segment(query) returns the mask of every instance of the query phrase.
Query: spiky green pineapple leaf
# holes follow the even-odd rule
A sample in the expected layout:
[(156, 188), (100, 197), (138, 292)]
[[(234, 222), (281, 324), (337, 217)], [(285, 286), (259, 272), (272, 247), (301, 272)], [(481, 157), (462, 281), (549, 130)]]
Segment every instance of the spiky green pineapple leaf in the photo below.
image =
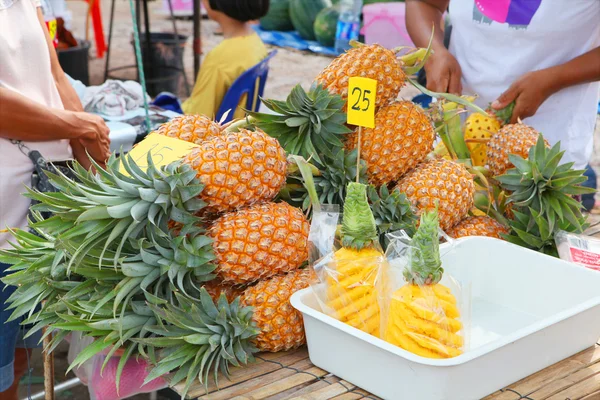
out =
[(288, 153), (301, 156), (308, 160), (313, 159), (322, 164), (326, 162), (325, 158), (334, 158), (343, 145), (343, 135), (350, 133), (350, 129), (345, 126), (346, 118), (344, 110), (344, 102), (339, 95), (332, 95), (321, 85), (311, 88), (310, 92), (305, 92), (299, 84), (293, 88), (285, 102), (267, 99), (262, 101), (266, 107), (278, 115), (255, 112), (249, 112), (256, 126), (277, 139)]

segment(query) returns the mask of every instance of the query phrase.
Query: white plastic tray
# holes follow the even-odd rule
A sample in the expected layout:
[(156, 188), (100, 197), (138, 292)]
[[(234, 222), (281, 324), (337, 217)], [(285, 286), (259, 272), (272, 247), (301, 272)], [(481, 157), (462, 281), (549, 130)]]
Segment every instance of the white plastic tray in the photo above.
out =
[(443, 256), (443, 268), (461, 282), (470, 282), (472, 289), (471, 347), (461, 356), (444, 360), (422, 358), (340, 322), (322, 313), (310, 287), (293, 294), (291, 304), (303, 314), (310, 358), (313, 364), (385, 399), (392, 400), (464, 400), (479, 399), (593, 345), (600, 336), (600, 273), (590, 270), (495, 239), (479, 237), (459, 239), (455, 248)]

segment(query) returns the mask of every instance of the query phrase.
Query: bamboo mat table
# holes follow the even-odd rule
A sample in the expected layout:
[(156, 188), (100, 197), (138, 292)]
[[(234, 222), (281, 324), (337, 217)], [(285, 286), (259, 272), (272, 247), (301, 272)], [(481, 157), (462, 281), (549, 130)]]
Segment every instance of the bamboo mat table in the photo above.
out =
[[(192, 387), (188, 394), (188, 399), (217, 400), (260, 400), (264, 399), (275, 400), (355, 400), (362, 399), (379, 400), (379, 398), (315, 366), (309, 361), (306, 346), (290, 352), (259, 354), (255, 363), (243, 368), (232, 369), (231, 382), (223, 377), (219, 379), (220, 390), (213, 386), (209, 386), (207, 395), (204, 387), (198, 384)], [(484, 400), (600, 400), (600, 341), (596, 345), (549, 367), (484, 398)], [(183, 388), (179, 385), (175, 390)]]

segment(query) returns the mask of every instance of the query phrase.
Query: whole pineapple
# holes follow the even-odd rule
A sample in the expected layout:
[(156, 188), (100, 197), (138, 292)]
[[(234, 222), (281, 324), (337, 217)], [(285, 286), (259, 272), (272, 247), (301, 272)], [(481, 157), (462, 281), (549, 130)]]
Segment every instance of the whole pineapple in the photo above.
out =
[[(523, 158), (527, 158), (529, 149), (535, 145), (539, 134), (535, 129), (520, 122), (519, 123), (506, 125), (497, 132), (490, 140), (487, 145), (487, 161), (490, 171), (494, 177), (505, 174), (509, 169), (513, 168), (513, 164), (509, 161), (509, 154), (517, 155)], [(547, 142), (545, 146), (549, 146)]]
[(365, 332), (380, 337), (380, 317), (379, 296), (384, 284), (387, 265), (385, 257), (379, 248), (377, 229), (374, 217), (369, 207), (365, 185), (351, 182), (348, 186), (342, 222), (342, 247), (334, 253), (333, 259), (328, 267), (328, 272), (326, 277), (327, 311), (335, 318)]
[(178, 139), (197, 144), (201, 144), (203, 141), (220, 135), (223, 127), (209, 118), (203, 115), (182, 115), (184, 116), (179, 116), (166, 123), (161, 125), (156, 132), (162, 135)]
[(450, 358), (461, 354), (464, 341), (459, 332), (462, 328), (456, 299), (448, 288), (439, 283), (443, 274), (440, 257), (437, 211), (433, 210), (422, 213), (419, 228), (413, 237), (409, 251), (410, 260), (403, 274), (408, 283), (394, 292), (389, 303), (388, 316), (384, 333), (385, 340), (417, 355), (430, 358)]
[(471, 153), (471, 159), (474, 166), (485, 166), (487, 163), (487, 143), (491, 137), (499, 131), (511, 118), (515, 103), (513, 102), (508, 106), (501, 110), (495, 110), (489, 107), (486, 114), (478, 113), (474, 113), (469, 116), (465, 122), (464, 133), (465, 140)]
[(475, 189), (473, 177), (462, 164), (444, 159), (432, 159), (419, 164), (416, 168), (405, 174), (397, 184), (397, 188), (401, 193), (405, 193), (412, 204), (420, 212), (438, 207), (440, 225), (443, 230), (447, 230), (456, 224), (465, 217), (473, 206)]
[(210, 208), (217, 212), (221, 212), (234, 210), (264, 201), (272, 200), (278, 193), (285, 183), (286, 179), (287, 164), (286, 153), (277, 140), (269, 136), (258, 128), (255, 132), (244, 129), (221, 136), (214, 137), (203, 142), (186, 156), (184, 162), (192, 166), (197, 172), (198, 179), (206, 186), (201, 194), (202, 199), (207, 202)]
[(472, 217), (467, 217), (445, 232), (452, 238), (458, 238), (470, 236), (484, 236), (502, 239), (502, 234), (508, 234), (509, 232), (507, 228), (494, 219), (488, 216), (476, 216)]
[[(363, 129), (361, 135), (361, 158), (366, 161), (369, 181), (377, 186), (397, 181), (402, 175), (424, 160), (428, 153), (432, 150), (436, 135), (431, 120), (419, 106), (409, 101), (397, 101), (379, 108), (375, 118), (375, 128)], [(354, 132), (347, 138), (347, 148), (354, 149), (358, 147), (358, 132)]]
[(380, 107), (395, 99), (407, 80), (407, 76), (418, 71), (422, 65), (423, 60), (429, 55), (426, 49), (419, 49), (397, 58), (396, 52), (385, 48), (377, 44), (365, 45), (361, 43), (336, 58), (315, 78), (315, 83), (323, 85), (331, 94), (338, 94), (346, 101), (348, 97), (348, 81), (350, 77), (364, 77), (378, 80), (377, 88), (376, 107)]
[(209, 230), (209, 234), (213, 239), (213, 248), (216, 258), (215, 262), (217, 266), (216, 273), (227, 284), (245, 284), (257, 281), (273, 275), (284, 273), (297, 269), (308, 259), (308, 245), (309, 223), (301, 210), (285, 203), (268, 203), (257, 205), (235, 212), (225, 214), (216, 220)]
[(246, 289), (241, 298), (242, 305), (254, 307), (252, 317), (260, 331), (258, 336), (254, 341), (259, 350), (273, 352), (284, 351), (299, 347), (305, 343), (305, 336), (303, 322), (301, 313), (292, 307), (289, 300), (293, 293), (307, 287), (316, 277), (311, 269), (290, 271), (287, 275), (277, 275), (272, 277)]

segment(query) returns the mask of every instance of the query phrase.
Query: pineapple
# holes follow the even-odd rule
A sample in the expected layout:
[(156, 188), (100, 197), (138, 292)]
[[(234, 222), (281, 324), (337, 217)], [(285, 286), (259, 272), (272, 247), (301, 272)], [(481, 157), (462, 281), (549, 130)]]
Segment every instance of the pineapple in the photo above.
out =
[(333, 259), (327, 267), (326, 286), (326, 303), (329, 313), (337, 319), (374, 336), (380, 337), (380, 319), (379, 294), (383, 284), (387, 266), (385, 257), (379, 248), (378, 241), (377, 227), (367, 200), (366, 186), (359, 183), (349, 183), (344, 208), (342, 227), (342, 247), (334, 253)]
[(333, 60), (316, 78), (315, 82), (324, 86), (330, 93), (339, 95), (346, 101), (348, 97), (348, 82), (350, 77), (367, 77), (378, 81), (376, 101), (376, 107), (380, 107), (395, 99), (407, 80), (402, 61), (398, 59), (394, 51), (385, 48), (377, 44), (370, 45), (360, 45), (347, 51)]
[(203, 285), (203, 288), (207, 291), (210, 296), (216, 303), (222, 294), (226, 297), (227, 301), (231, 303), (232, 302), (243, 293), (245, 288), (242, 286), (237, 286), (229, 285), (218, 279), (213, 280)]
[(257, 205), (231, 213), (226, 213), (215, 221), (209, 230), (209, 234), (213, 239), (213, 247), (216, 258), (215, 262), (217, 266), (216, 272), (223, 281), (229, 284), (248, 284), (278, 274), (284, 273), (297, 269), (308, 259), (308, 244), (309, 224), (303, 213), (298, 209), (286, 203), (266, 203)]
[(502, 239), (501, 235), (509, 233), (508, 229), (491, 217), (483, 215), (485, 216), (481, 216), (467, 217), (445, 232), (452, 238), (459, 238), (469, 236), (484, 236)]
[(339, 95), (331, 94), (320, 85), (313, 88), (308, 92), (304, 91), (301, 86), (297, 85), (292, 90), (285, 102), (276, 100), (263, 100), (264, 105), (273, 112), (267, 113), (249, 112), (251, 122), (271, 136), (277, 139), (289, 154), (302, 156), (307, 160), (311, 159), (322, 165), (326, 165), (326, 160), (335, 158), (344, 145), (344, 137), (352, 131), (345, 126), (347, 117), (344, 108), (345, 103)]
[(410, 260), (404, 274), (408, 283), (394, 292), (391, 297), (384, 334), (385, 340), (417, 355), (430, 358), (450, 358), (462, 354), (463, 338), (459, 333), (462, 328), (456, 299), (448, 288), (439, 283), (443, 273), (440, 260), (438, 223), (437, 212), (433, 210), (422, 213), (419, 228), (414, 236), (409, 250)]
[(289, 300), (293, 293), (307, 287), (316, 277), (310, 268), (292, 271), (285, 275), (277, 275), (262, 281), (246, 289), (241, 297), (241, 301), (244, 306), (253, 306), (252, 318), (260, 330), (258, 337), (253, 341), (259, 350), (272, 352), (285, 351), (302, 346), (305, 342), (305, 336), (302, 317), (301, 313), (292, 307)]
[(162, 135), (178, 139), (197, 144), (201, 144), (203, 141), (220, 135), (223, 127), (209, 118), (203, 115), (182, 115), (184, 116), (179, 116), (166, 123), (161, 125), (156, 132)]
[(530, 149), (527, 158), (513, 154), (509, 155), (509, 162), (517, 166), (497, 178), (502, 188), (510, 193), (508, 200), (515, 218), (508, 221), (512, 233), (505, 238), (512, 243), (558, 257), (554, 236), (559, 230), (570, 232), (582, 233), (587, 226), (581, 203), (571, 196), (594, 193), (594, 189), (580, 186), (588, 179), (583, 175), (585, 170), (572, 170), (574, 162), (559, 164), (563, 154), (558, 143), (549, 149), (541, 133), (534, 146)]
[(416, 168), (404, 175), (397, 185), (397, 189), (406, 195), (412, 204), (421, 212), (438, 207), (440, 224), (443, 230), (447, 230), (456, 224), (466, 216), (474, 203), (475, 186), (473, 178), (463, 165), (453, 161), (442, 159), (432, 159), (419, 164)]
[(184, 162), (192, 167), (197, 173), (197, 177), (206, 186), (200, 196), (207, 203), (211, 210), (218, 212), (231, 211), (264, 201), (272, 200), (285, 184), (287, 167), (286, 153), (277, 140), (269, 136), (259, 129), (253, 132), (245, 129), (203, 141), (199, 147), (194, 149), (185, 157)]
[[(397, 101), (382, 107), (377, 111), (374, 129), (367, 128), (362, 130), (361, 139), (361, 158), (366, 161), (369, 181), (377, 186), (397, 181), (401, 176), (422, 161), (432, 149), (436, 135), (431, 121), (421, 107), (409, 101)], [(347, 147), (351, 149), (357, 148), (358, 142), (358, 131), (348, 137)]]
[[(494, 177), (505, 174), (509, 169), (513, 168), (513, 164), (509, 161), (509, 155), (513, 154), (521, 157), (526, 158), (530, 149), (535, 145), (539, 134), (535, 129), (520, 122), (519, 123), (506, 125), (501, 129), (491, 138), (487, 145), (487, 161), (490, 171)], [(546, 146), (549, 146), (546, 141)]]
[(487, 143), (491, 137), (499, 131), (501, 127), (508, 123), (512, 115), (515, 103), (513, 102), (508, 106), (501, 110), (494, 110), (489, 107), (486, 114), (476, 113), (471, 114), (465, 122), (464, 133), (465, 140), (471, 153), (471, 159), (474, 166), (485, 166), (487, 163)]

